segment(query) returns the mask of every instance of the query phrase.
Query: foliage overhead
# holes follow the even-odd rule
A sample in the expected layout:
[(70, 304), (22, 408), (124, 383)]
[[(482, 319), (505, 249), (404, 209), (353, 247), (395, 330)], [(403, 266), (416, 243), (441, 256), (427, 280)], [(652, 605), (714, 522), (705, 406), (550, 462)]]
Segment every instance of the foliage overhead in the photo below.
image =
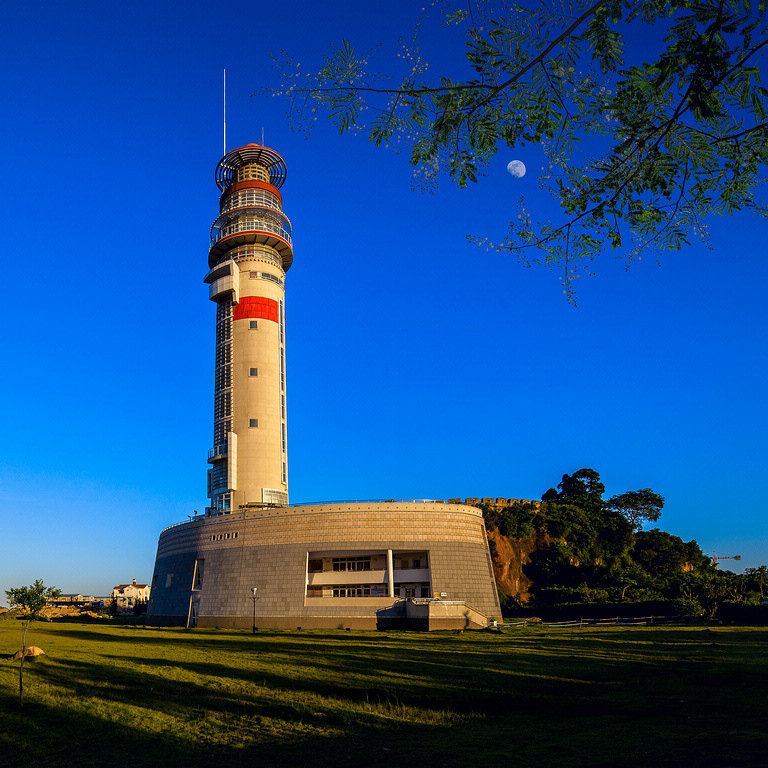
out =
[(425, 19), (418, 20), (413, 41), (402, 43), (398, 54), (403, 71), (374, 72), (369, 60), (344, 39), (315, 71), (307, 71), (284, 52), (277, 60), (283, 83), (272, 92), (289, 97), (289, 114), (306, 125), (320, 114), (331, 118), (342, 131), (363, 131), (376, 145), (407, 148), (416, 181), (430, 187), (444, 174), (461, 187), (475, 181), (502, 147), (540, 146), (547, 157), (538, 181), (559, 205), (558, 217), (550, 219), (528, 208), (524, 200), (501, 242), (470, 234), (476, 244), (517, 255), (525, 264), (540, 263), (558, 271), (568, 300), (575, 302), (574, 279), (590, 272), (592, 260), (605, 250), (617, 250), (628, 266), (643, 253), (679, 249), (694, 235), (707, 240), (707, 216), (749, 209), (764, 216), (768, 213), (758, 197), (768, 153), (768, 90), (760, 82), (760, 68), (768, 49), (766, 0), (534, 0), (528, 7), (476, 0), (456, 11), (437, 1), (445, 25), (459, 27), (469, 76), (456, 78), (432, 73), (418, 46)]

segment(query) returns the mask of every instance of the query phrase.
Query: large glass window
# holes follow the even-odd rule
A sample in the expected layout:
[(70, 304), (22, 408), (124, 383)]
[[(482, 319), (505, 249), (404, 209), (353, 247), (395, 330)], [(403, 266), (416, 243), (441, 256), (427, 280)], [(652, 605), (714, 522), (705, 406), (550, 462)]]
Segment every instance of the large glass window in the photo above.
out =
[(272, 208), (278, 210), (282, 210), (280, 199), (275, 195), (267, 190), (259, 189), (242, 189), (234, 192), (227, 197), (222, 204), (221, 213), (237, 208), (252, 206), (263, 206)]
[(226, 461), (218, 461), (213, 466), (211, 470), (211, 490), (214, 492), (227, 488), (228, 482)]
[(332, 590), (333, 597), (367, 597), (371, 596), (371, 585), (346, 585), (344, 586), (334, 586)]
[(232, 392), (231, 385), (231, 345), (232, 323), (232, 303), (229, 299), (218, 303), (217, 308), (215, 371), (214, 417), (214, 446), (226, 443), (228, 433), (231, 429)]
[(204, 560), (199, 559), (195, 561), (195, 568), (193, 582), (193, 590), (199, 590), (202, 588), (203, 574)]
[(367, 571), (371, 570), (371, 560), (370, 556), (365, 556), (361, 557), (345, 557), (333, 558), (333, 571)]

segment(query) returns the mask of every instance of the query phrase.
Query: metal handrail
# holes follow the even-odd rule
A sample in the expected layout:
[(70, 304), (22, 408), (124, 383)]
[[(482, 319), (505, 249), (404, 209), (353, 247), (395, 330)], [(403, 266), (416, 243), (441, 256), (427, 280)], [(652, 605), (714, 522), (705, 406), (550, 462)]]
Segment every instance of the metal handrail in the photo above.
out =
[[(232, 194), (228, 199), (224, 207), (220, 212), (221, 215), (235, 209), (257, 206), (267, 207), (283, 214), (282, 208), (278, 200), (262, 190), (262, 194), (253, 196), (253, 202), (247, 201), (242, 205), (240, 197), (243, 190)], [(247, 191), (252, 192), (252, 190)]]
[(224, 238), (239, 232), (243, 232), (266, 231), (278, 235), (292, 245), (291, 233), (266, 219), (259, 219), (258, 223), (254, 222), (241, 222), (237, 221), (222, 227), (212, 233), (211, 245), (214, 244)]
[[(440, 499), (402, 499), (389, 498), (385, 499), (365, 499), (343, 500), (319, 501), (292, 503), (279, 508), (286, 508), (288, 509), (315, 506), (357, 504), (388, 503), (426, 503), (445, 504), (446, 502)], [(216, 510), (224, 515), (240, 513), (247, 510), (238, 509)], [(165, 528), (161, 533), (177, 526), (186, 524), (190, 521), (186, 521), (173, 524)], [(206, 515), (200, 515), (194, 519), (203, 519)]]
[(376, 503), (446, 503), (442, 500), (428, 499), (411, 499), (387, 498), (385, 499), (363, 499), (341, 500), (332, 500), (292, 503), (290, 507), (299, 507), (337, 504)]

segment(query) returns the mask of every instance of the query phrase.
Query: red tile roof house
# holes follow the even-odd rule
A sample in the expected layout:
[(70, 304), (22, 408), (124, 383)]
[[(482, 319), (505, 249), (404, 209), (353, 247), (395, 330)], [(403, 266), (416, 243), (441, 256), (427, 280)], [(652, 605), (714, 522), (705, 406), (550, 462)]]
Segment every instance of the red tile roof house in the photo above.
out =
[(133, 613), (136, 604), (145, 604), (148, 602), (151, 590), (149, 584), (137, 584), (134, 578), (130, 584), (121, 584), (114, 587), (110, 596), (113, 601), (115, 601), (118, 613)]

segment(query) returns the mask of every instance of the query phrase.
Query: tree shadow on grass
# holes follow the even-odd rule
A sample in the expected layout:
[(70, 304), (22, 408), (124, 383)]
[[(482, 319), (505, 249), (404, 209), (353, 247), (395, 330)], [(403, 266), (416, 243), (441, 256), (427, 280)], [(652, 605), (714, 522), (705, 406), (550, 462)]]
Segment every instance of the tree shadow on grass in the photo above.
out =
[[(263, 766), (269, 767), (324, 766), (465, 766), (469, 762), (509, 763), (511, 754), (518, 765), (609, 766), (613, 768), (694, 764), (706, 768), (725, 764), (744, 768), (758, 764), (768, 742), (754, 733), (708, 733), (681, 724), (669, 733), (658, 731), (658, 721), (632, 720), (619, 710), (576, 718), (576, 711), (564, 712), (555, 699), (550, 707), (531, 707), (530, 697), (521, 696), (517, 710), (496, 711), (494, 698), (489, 698), (479, 716), (432, 724), (410, 723), (385, 710), (369, 720), (328, 706), (304, 707), (271, 698), (275, 690), (244, 694), (213, 689), (206, 683), (157, 679), (135, 671), (79, 663), (49, 664), (45, 664), (46, 682), (57, 687), (60, 699), (51, 702), (34, 696), (22, 713), (8, 694), (0, 697), (0, 751), (3, 768), (81, 768), (107, 765), (111, 768), (173, 768)], [(558, 698), (565, 699), (577, 693), (566, 687)], [(589, 696), (586, 691), (573, 702), (583, 704)], [(686, 711), (677, 706), (677, 718)], [(293, 680), (294, 691), (301, 683)]]
[[(193, 768), (197, 766), (224, 768), (263, 766), (273, 768), (304, 766), (368, 766), (375, 768), (397, 764), (405, 767), (430, 765), (465, 766), (473, 747), (476, 751), (480, 744), (456, 732), (457, 742), (450, 745), (452, 728), (401, 724), (396, 728), (377, 728), (352, 722), (322, 728), (306, 726), (303, 734), (287, 726), (296, 724), (264, 718), (253, 722), (254, 733), (239, 738), (232, 735), (230, 744), (213, 744), (214, 736), (193, 738), (170, 732), (150, 732), (119, 722), (99, 720), (85, 713), (37, 704), (20, 713), (8, 710), (10, 702), (0, 700), (8, 728), (2, 738), (3, 768), (83, 768), (87, 766), (109, 766), (113, 768)], [(48, 734), (57, 734), (58, 738), (32, 738), (43, 730)], [(224, 722), (218, 730), (227, 728)]]
[(389, 765), (395, 756), (399, 765), (464, 765), (470, 732), (464, 733), (464, 721), (445, 712), (436, 714), (437, 723), (412, 723), (404, 719), (397, 700), (375, 701), (369, 712), (351, 709), (347, 700), (333, 698), (332, 691), (324, 690), (314, 697), (301, 680), (273, 675), (270, 681), (275, 687), (251, 686), (247, 690), (215, 686), (218, 674), (232, 671), (218, 664), (185, 664), (185, 673), (197, 675), (195, 680), (170, 679), (130, 666), (135, 660), (126, 658), (124, 667), (78, 660), (56, 661), (41, 667), (37, 687), (57, 691), (57, 704), (38, 699), (22, 713), (6, 699), (2, 724), (4, 753), (12, 757), (4, 766), (114, 766), (237, 766), (244, 765), (289, 766)]
[[(477, 677), (473, 686), (457, 685), (448, 669), (444, 675), (416, 678), (406, 670), (388, 674), (378, 665), (366, 678), (340, 674), (334, 669), (322, 674), (303, 675), (301, 662), (290, 668), (281, 670), (269, 664), (254, 668), (238, 667), (209, 660), (175, 662), (161, 659), (139, 659), (127, 656), (111, 656), (92, 660), (64, 659), (50, 661), (39, 669), (39, 680), (74, 697), (92, 697), (191, 719), (202, 711), (237, 712), (240, 717), (271, 716), (276, 712), (296, 717), (307, 717), (310, 710), (322, 709), (322, 718), (361, 719), (374, 724), (391, 723), (393, 710), (410, 708), (417, 712), (444, 713), (448, 719), (492, 714), (529, 712), (543, 707), (553, 716), (587, 716), (589, 712), (610, 711), (611, 705), (598, 692), (595, 685), (584, 681), (558, 681), (557, 686), (562, 696), (552, 697), (552, 685), (532, 676), (522, 676), (518, 685), (504, 687), (501, 679), (481, 681)], [(572, 711), (574, 702), (579, 702), (577, 711)], [(588, 683), (590, 687), (588, 695), (583, 690)]]
[[(83, 643), (108, 641), (100, 655), (115, 669), (129, 669), (137, 663), (162, 670), (167, 665), (205, 679), (227, 679), (279, 689), (296, 687), (304, 692), (353, 700), (393, 700), (414, 706), (449, 707), (456, 712), (483, 711), (489, 697), (498, 711), (516, 712), (523, 697), (528, 708), (538, 709), (541, 698), (551, 712), (553, 699), (561, 713), (584, 717), (610, 706), (624, 686), (636, 691), (655, 691), (659, 696), (670, 690), (696, 686), (702, 675), (718, 678), (718, 648), (711, 648), (711, 635), (747, 656), (760, 652), (767, 644), (754, 641), (766, 633), (734, 632), (707, 633), (642, 630), (544, 635), (515, 638), (486, 635), (453, 635), (375, 634), (261, 632), (255, 636), (239, 632), (208, 630), (159, 634), (131, 631), (104, 635), (97, 630), (69, 628), (55, 632)], [(109, 654), (110, 643), (132, 643), (132, 656)], [(730, 658), (727, 674), (738, 674), (740, 664), (745, 664), (749, 673), (749, 659)], [(647, 695), (633, 699), (629, 708), (645, 705), (655, 697)], [(677, 678), (669, 673), (670, 658), (674, 658)], [(585, 686), (589, 686), (589, 696), (581, 695)], [(563, 695), (553, 697), (553, 690)]]
[[(758, 665), (756, 636), (727, 633), (613, 632), (502, 638), (479, 636), (404, 636), (266, 633), (253, 637), (240, 633), (208, 631), (159, 635), (130, 631), (114, 636), (68, 626), (49, 633), (68, 638), (67, 651), (34, 668), (28, 708), (18, 713), (10, 696), (0, 698), (0, 763), (5, 766), (60, 768), (87, 766), (268, 766), (456, 766), (485, 759), (507, 765), (511, 754), (519, 765), (614, 766), (751, 766), (759, 764), (768, 746), (757, 701), (768, 695), (765, 665)], [(703, 657), (719, 641), (727, 653)]]
[[(161, 670), (169, 666), (203, 678), (233, 680), (275, 688), (298, 686), (305, 692), (358, 700), (394, 700), (414, 706), (450, 707), (459, 712), (482, 710), (489, 697), (493, 697), (496, 709), (516, 708), (518, 699), (525, 694), (529, 706), (535, 706), (540, 691), (549, 689), (542, 680), (554, 681), (563, 690), (586, 683), (594, 687), (585, 712), (600, 704), (595, 688), (600, 684), (612, 685), (616, 678), (622, 676), (627, 665), (626, 661), (594, 662), (573, 654), (574, 647), (565, 645), (561, 648), (515, 645), (511, 655), (509, 645), (481, 642), (456, 642), (453, 637), (432, 638), (426, 647), (421, 644), (372, 644), (366, 640), (308, 637), (299, 638), (288, 635), (204, 639), (188, 635), (183, 645), (205, 651), (183, 657), (177, 644), (162, 643), (159, 649), (168, 648), (168, 654), (157, 655), (158, 648), (141, 648), (145, 638), (138, 638), (133, 656), (100, 654), (118, 669), (129, 669), (137, 664)], [(89, 637), (78, 632), (77, 639), (85, 641)]]

